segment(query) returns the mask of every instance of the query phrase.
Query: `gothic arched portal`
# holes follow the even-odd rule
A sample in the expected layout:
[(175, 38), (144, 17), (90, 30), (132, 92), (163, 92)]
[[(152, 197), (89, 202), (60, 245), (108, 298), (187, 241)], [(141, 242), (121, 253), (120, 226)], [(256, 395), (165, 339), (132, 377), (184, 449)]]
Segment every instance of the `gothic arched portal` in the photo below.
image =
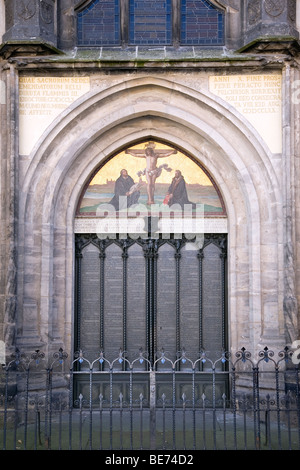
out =
[[(174, 146), (153, 140), (147, 140), (128, 146), (110, 157), (95, 170), (84, 187), (78, 204), (75, 223), (76, 228), (75, 311), (75, 350), (82, 350), (92, 361), (102, 350), (111, 361), (120, 349), (126, 351), (132, 360), (137, 356), (140, 348), (154, 363), (157, 352), (163, 347), (175, 361), (177, 352), (184, 350), (195, 360), (203, 349), (207, 350), (211, 359), (216, 360), (227, 347), (226, 267), (227, 247), (226, 213), (221, 194), (213, 179), (203, 166)], [(213, 228), (219, 225), (218, 234)]]
[[(215, 236), (207, 245), (207, 249), (221, 249), (217, 237), (227, 234), (228, 292), (228, 349), (235, 352), (242, 345), (253, 351), (265, 343), (276, 349), (276, 344), (282, 344), (284, 325), (282, 306), (284, 290), (282, 214), (280, 184), (270, 152), (258, 134), (241, 115), (219, 98), (204, 90), (196, 91), (178, 82), (174, 83), (160, 77), (137, 76), (127, 79), (104, 90), (93, 89), (57, 118), (42, 136), (32, 152), (30, 162), (20, 177), (22, 196), (19, 201), (18, 318), (12, 317), (11, 328), (18, 332), (17, 344), (20, 349), (30, 341), (42, 349), (46, 344), (51, 351), (61, 347), (73, 357), (75, 309), (74, 304), (74, 271), (83, 260), (80, 250), (75, 257), (75, 237), (82, 237), (77, 247), (83, 250), (94, 249), (97, 264), (101, 250), (93, 238), (98, 233), (95, 217), (79, 217), (80, 197), (87, 188), (94, 171), (114, 160), (119, 152), (154, 140), (159, 146), (163, 144), (183, 151), (212, 175), (224, 199), (228, 218), (204, 217), (209, 225), (205, 234)], [(106, 267), (113, 248), (121, 261), (118, 274), (123, 273), (123, 263), (132, 270), (131, 260), (136, 250), (140, 265), (145, 269), (147, 251), (133, 238), (134, 244), (125, 248), (116, 236), (104, 250)], [(158, 254), (173, 254), (177, 265), (176, 237), (159, 240)], [(184, 257), (190, 255), (180, 246), (179, 258), (181, 288), (183, 287)], [(275, 276), (278, 287), (275, 292), (268, 281)], [(181, 328), (180, 347), (188, 347)], [(120, 328), (121, 320), (123, 337), (123, 318), (109, 326)], [(134, 321), (127, 317), (127, 333)], [(140, 318), (145, 318), (145, 311), (139, 308)], [(152, 260), (159, 262), (162, 258), (153, 256)], [(172, 322), (176, 315), (176, 310), (172, 309)], [(136, 349), (144, 346), (139, 339)], [(189, 322), (189, 331), (193, 331), (194, 325)], [(116, 287), (123, 290), (123, 281)], [(138, 182), (137, 174), (133, 174), (134, 181)], [(142, 170), (146, 167), (141, 164), (137, 170)], [(87, 287), (92, 291), (93, 287), (90, 282)], [(184, 301), (181, 295), (181, 309)]]

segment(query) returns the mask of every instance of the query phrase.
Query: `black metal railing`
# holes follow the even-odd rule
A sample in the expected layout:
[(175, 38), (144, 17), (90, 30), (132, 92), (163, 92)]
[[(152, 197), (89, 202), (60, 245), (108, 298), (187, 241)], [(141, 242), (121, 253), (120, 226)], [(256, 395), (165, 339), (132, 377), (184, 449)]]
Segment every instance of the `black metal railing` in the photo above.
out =
[(213, 361), (204, 350), (193, 361), (184, 350), (172, 361), (165, 351), (161, 350), (152, 364), (141, 350), (135, 358), (129, 358), (122, 350), (112, 361), (101, 351), (96, 359), (91, 360), (81, 350), (72, 361), (62, 349), (47, 360), (44, 352), (38, 351), (29, 356), (17, 352), (2, 369), (0, 376), (1, 393), (0, 398), (0, 448), (30, 450), (51, 449), (80, 450), (104, 449), (121, 450), (161, 449), (202, 450), (207, 449), (234, 450), (247, 449), (300, 450), (300, 410), (299, 361), (293, 350), (286, 348), (278, 353), (278, 358), (267, 348), (260, 352), (255, 360), (249, 352), (243, 348), (235, 354), (223, 353)]

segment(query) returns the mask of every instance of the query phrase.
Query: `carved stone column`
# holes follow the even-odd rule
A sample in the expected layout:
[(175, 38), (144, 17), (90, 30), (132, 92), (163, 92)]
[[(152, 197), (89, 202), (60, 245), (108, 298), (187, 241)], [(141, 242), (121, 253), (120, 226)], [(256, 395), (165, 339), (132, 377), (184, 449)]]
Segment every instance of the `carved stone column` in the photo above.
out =
[(46, 43), (55, 47), (57, 44), (56, 19), (56, 0), (5, 0), (6, 32), (3, 37), (3, 42), (42, 43)]
[(242, 8), (240, 0), (220, 0), (217, 2), (226, 8), (226, 12), (225, 19), (226, 22), (225, 33), (226, 34), (225, 41), (227, 48), (235, 50), (242, 46), (242, 41)]
[(253, 42), (262, 41), (278, 42), (287, 41), (288, 38), (293, 38), (297, 39), (299, 35), (296, 29), (296, 0), (249, 0), (245, 5), (244, 18), (245, 16), (244, 44), (246, 45)]
[(0, 110), (1, 125), (0, 140), (0, 149), (1, 153), (0, 172), (1, 176), (0, 183), (2, 194), (0, 206), (0, 222), (2, 229), (2, 234), (0, 254), (0, 339), (4, 340), (7, 354), (11, 353), (15, 346), (17, 302), (17, 254), (16, 231), (17, 218), (16, 203), (16, 196), (17, 186), (16, 182), (17, 174), (16, 164), (17, 160), (17, 144), (16, 135), (18, 135), (18, 126), (16, 118), (17, 90), (18, 75), (13, 65), (4, 65), (0, 72), (0, 83), (1, 87)]
[(60, 0), (58, 7), (58, 29), (59, 33), (58, 38), (58, 47), (63, 50), (71, 49), (75, 46), (76, 42), (76, 38), (75, 33), (76, 29), (76, 25), (74, 9), (74, 0)]

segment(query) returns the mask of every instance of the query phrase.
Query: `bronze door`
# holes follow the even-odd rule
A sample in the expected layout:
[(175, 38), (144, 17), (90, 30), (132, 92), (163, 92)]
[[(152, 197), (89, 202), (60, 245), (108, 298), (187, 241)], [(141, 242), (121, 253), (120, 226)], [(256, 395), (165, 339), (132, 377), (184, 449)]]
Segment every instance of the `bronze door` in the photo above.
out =
[(199, 250), (192, 241), (184, 239), (145, 239), (133, 240), (129, 239), (100, 240), (96, 234), (88, 235), (76, 235), (75, 327), (75, 351), (82, 350), (85, 356), (93, 360), (103, 351), (109, 360), (114, 359), (120, 350), (125, 351), (129, 358), (136, 358), (141, 348), (153, 364), (157, 353), (163, 348), (172, 359), (184, 348), (189, 356), (196, 360), (201, 350), (205, 350), (212, 360), (217, 359), (227, 347), (226, 322), (226, 269), (227, 239), (226, 235), (205, 235), (203, 245)]

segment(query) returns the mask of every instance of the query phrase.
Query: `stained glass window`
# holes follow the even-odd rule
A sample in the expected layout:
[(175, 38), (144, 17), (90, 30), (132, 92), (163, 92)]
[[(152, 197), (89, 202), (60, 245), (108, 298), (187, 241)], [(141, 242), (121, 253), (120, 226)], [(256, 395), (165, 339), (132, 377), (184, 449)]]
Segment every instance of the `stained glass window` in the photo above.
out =
[(176, 28), (180, 37), (180, 45), (216, 46), (224, 44), (224, 12), (209, 0), (181, 0), (176, 8), (180, 9), (180, 13), (171, 11), (174, 3), (170, 0), (93, 0), (77, 11), (77, 46), (114, 46), (124, 44), (143, 46), (167, 46), (173, 44), (172, 29)]
[(171, 44), (172, 38), (172, 29), (171, 0), (164, 1), (160, 0), (153, 1), (149, 0), (130, 0), (129, 35), (129, 43), (137, 45), (167, 45)]
[(120, 9), (119, 0), (95, 0), (77, 14), (77, 40), (79, 46), (114, 45), (120, 44)]
[(224, 43), (224, 15), (222, 11), (217, 9), (212, 3), (206, 0), (181, 0), (181, 44), (186, 45), (220, 45)]

